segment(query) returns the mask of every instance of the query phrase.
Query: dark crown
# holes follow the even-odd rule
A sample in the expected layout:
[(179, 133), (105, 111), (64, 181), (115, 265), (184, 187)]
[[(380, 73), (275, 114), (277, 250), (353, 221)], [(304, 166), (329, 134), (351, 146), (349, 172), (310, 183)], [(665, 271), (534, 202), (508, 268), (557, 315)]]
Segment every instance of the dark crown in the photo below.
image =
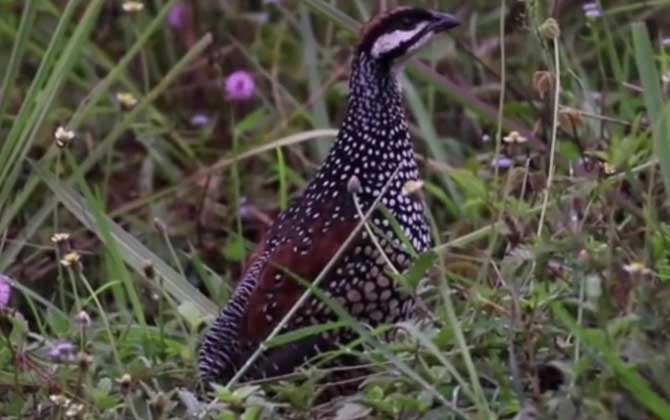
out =
[[(377, 16), (363, 27), (361, 33), (361, 41), (356, 52), (360, 54), (365, 54), (373, 58), (384, 60), (393, 60), (414, 50), (427, 42), (435, 35), (457, 26), (460, 24), (459, 20), (453, 15), (412, 7), (399, 7), (388, 12)], [(375, 56), (375, 46), (380, 47), (380, 41), (384, 43), (383, 49), (378, 49), (379, 56)]]

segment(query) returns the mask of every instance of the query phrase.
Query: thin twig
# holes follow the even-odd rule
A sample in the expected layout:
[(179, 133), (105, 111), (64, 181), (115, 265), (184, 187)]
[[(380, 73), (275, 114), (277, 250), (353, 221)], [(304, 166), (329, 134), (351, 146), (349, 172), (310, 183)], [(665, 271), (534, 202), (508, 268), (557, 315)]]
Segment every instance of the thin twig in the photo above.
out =
[(537, 232), (538, 238), (542, 234), (546, 212), (548, 206), (551, 186), (552, 186), (555, 169), (555, 155), (557, 140), (559, 104), (560, 104), (560, 92), (561, 86), (560, 81), (561, 77), (560, 70), (560, 65), (559, 42), (558, 35), (553, 40), (555, 68), (555, 87), (553, 109), (553, 117), (551, 138), (550, 155), (549, 168), (546, 187), (545, 188), (543, 202)]

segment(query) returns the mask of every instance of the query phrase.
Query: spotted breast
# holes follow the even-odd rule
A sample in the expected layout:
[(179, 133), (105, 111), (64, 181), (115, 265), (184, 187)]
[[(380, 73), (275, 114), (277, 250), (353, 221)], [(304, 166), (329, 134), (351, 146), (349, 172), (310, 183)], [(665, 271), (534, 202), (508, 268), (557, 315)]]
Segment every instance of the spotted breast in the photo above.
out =
[[(399, 8), (378, 17), (366, 25), (352, 63), (350, 90), (345, 116), (336, 141), (323, 164), (302, 195), (277, 219), (253, 254), (232, 298), (205, 335), (201, 345), (199, 365), (202, 381), (226, 383), (244, 364), (263, 341), (298, 301), (305, 290), (304, 281), (314, 281), (335, 257), (328, 271), (323, 274), (319, 286), (359, 321), (373, 327), (383, 323), (393, 323), (412, 317), (414, 304), (411, 292), (401, 289), (388, 273), (393, 269), (402, 272), (410, 266), (414, 254), (409, 248), (421, 253), (433, 245), (421, 200), (406, 187), (420, 180), (403, 105), (397, 73), (407, 58), (436, 35), (459, 24), (452, 15), (416, 8)], [(352, 330), (342, 329), (267, 350), (248, 369), (244, 378), (251, 379), (287, 373), (318, 352), (329, 349), (354, 337)], [(328, 305), (313, 295), (305, 301), (286, 323), (283, 331), (335, 321), (336, 317)], [(369, 229), (358, 229), (362, 216), (369, 211)], [(389, 213), (401, 230), (401, 235), (389, 219)], [(351, 240), (345, 249), (339, 250), (351, 235)]]

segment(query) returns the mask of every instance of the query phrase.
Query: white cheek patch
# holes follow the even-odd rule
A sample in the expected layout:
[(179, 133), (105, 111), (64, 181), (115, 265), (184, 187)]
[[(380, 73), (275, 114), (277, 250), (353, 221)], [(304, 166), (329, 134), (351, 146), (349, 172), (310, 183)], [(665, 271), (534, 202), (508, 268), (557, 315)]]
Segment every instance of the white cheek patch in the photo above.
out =
[(376, 40), (371, 50), (371, 53), (374, 58), (378, 58), (396, 48), (403, 43), (411, 39), (426, 26), (427, 23), (423, 23), (410, 30), (397, 30), (383, 35)]

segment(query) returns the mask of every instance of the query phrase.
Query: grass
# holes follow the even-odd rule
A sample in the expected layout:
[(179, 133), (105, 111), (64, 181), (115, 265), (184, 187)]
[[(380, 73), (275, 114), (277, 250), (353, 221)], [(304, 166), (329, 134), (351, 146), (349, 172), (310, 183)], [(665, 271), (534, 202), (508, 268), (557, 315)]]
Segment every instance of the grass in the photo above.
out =
[[(361, 23), (378, 10), (371, 2), (299, 0), (277, 2), (145, 1), (143, 11), (125, 13), (120, 2), (51, 0), (24, 2), (11, 0), (0, 4), (0, 273), (12, 296), (0, 314), (0, 418), (234, 418), (517, 419), (670, 419), (670, 175), (670, 140), (667, 23), (670, 1), (601, 2), (602, 16), (588, 19), (579, 2), (501, 2), (433, 0), (430, 7), (457, 12), (465, 23), (422, 53), (402, 76), (436, 247), (396, 280), (420, 294), (424, 320), (400, 324), (401, 340), (383, 341), (387, 326), (370, 331), (314, 285), (310, 290), (339, 315), (339, 322), (284, 334), (274, 331), (259, 351), (346, 324), (359, 334), (355, 343), (314, 360), (312, 366), (281, 378), (217, 387), (214, 400), (202, 401), (197, 391), (196, 356), (200, 334), (228, 298), (249, 254), (271, 221), (300, 191), (322, 160), (345, 109), (348, 60)], [(324, 400), (330, 372), (350, 369), (324, 363), (339, 354), (356, 354), (369, 371), (350, 395)], [(241, 69), (252, 72), (257, 86), (253, 100), (230, 101), (223, 87), (226, 75)], [(541, 28), (548, 17), (557, 18), (561, 36), (549, 40)], [(53, 137), (58, 127), (73, 131), (76, 137), (60, 148)], [(117, 94), (130, 93), (137, 103), (123, 106)], [(186, 14), (174, 16), (174, 7), (186, 5)], [(512, 130), (524, 141), (510, 143)]]

